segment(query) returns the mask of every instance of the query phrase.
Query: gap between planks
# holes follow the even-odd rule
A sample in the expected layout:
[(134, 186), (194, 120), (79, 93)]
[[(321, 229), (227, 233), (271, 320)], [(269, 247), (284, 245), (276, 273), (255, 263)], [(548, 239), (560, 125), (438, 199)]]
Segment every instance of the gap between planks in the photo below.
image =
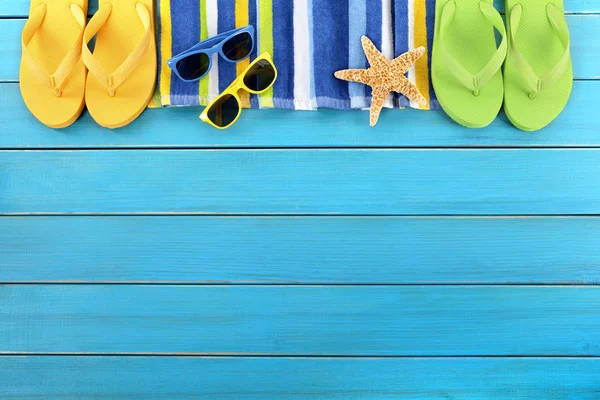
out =
[(600, 359), (600, 356), (584, 355), (571, 355), (567, 354), (561, 355), (440, 355), (436, 356), (412, 355), (399, 356), (393, 355), (311, 355), (261, 354), (228, 353), (220, 354), (197, 353), (185, 352), (146, 353), (142, 352), (138, 353), (121, 353), (65, 352), (58, 353), (46, 352), (0, 352), (0, 358), (21, 357), (87, 357), (110, 358), (183, 358), (214, 359), (236, 359), (240, 358), (251, 359), (280, 359), (284, 358), (301, 360), (304, 359), (315, 359), (319, 360), (338, 359), (376, 360), (377, 359), (429, 359), (433, 360), (438, 359), (450, 359), (454, 358), (465, 359), (579, 359)]
[(34, 148), (30, 147), (0, 147), (0, 151), (7, 152), (57, 152), (94, 151), (196, 151), (200, 150), (211, 151), (301, 151), (354, 150), (377, 151), (381, 150), (404, 151), (442, 151), (459, 150), (463, 151), (492, 150), (566, 150), (595, 150), (600, 149), (600, 145), (588, 146), (576, 144), (554, 145), (550, 145), (546, 146), (533, 144), (529, 145), (503, 145), (500, 147), (497, 145), (475, 145), (453, 146), (383, 146), (351, 146), (347, 145), (341, 146), (301, 146), (261, 147), (257, 146), (251, 147), (243, 147), (225, 146), (221, 147), (199, 146), (163, 145), (138, 145), (133, 144), (126, 147), (105, 146), (91, 147), (38, 147)]
[(227, 287), (240, 286), (267, 287), (302, 287), (313, 286), (330, 287), (349, 286), (372, 287), (412, 287), (416, 286), (437, 287), (451, 286), (470, 287), (486, 286), (491, 287), (577, 287), (581, 288), (600, 286), (600, 282), (594, 283), (569, 282), (535, 283), (467, 283), (457, 282), (435, 283), (383, 283), (379, 282), (367, 283), (323, 283), (319, 284), (311, 283), (272, 283), (268, 284), (259, 282), (224, 282), (222, 283), (211, 281), (204, 282), (200, 281), (96, 281), (71, 281), (67, 280), (49, 281), (42, 281), (33, 280), (31, 281), (8, 281), (4, 282), (0, 281), (0, 286), (17, 285), (25, 286), (28, 285), (69, 285), (73, 286), (77, 285), (102, 286), (100, 285), (125, 286), (202, 286), (206, 287), (223, 286)]

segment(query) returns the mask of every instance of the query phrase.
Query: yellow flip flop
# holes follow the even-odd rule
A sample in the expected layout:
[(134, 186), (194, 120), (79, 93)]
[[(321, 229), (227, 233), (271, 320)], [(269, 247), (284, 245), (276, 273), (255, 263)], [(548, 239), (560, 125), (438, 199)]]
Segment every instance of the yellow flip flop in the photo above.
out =
[(34, 116), (44, 124), (53, 128), (63, 128), (73, 123), (83, 111), (84, 103), (86, 69), (81, 57), (82, 44), (88, 4), (87, 0), (55, 0), (49, 1), (31, 0), (30, 15), (22, 33), (22, 55), (20, 69), (20, 88), (25, 104)]
[[(153, 95), (157, 68), (157, 59), (154, 30), (153, 0), (99, 0), (99, 9), (89, 22), (85, 30), (82, 59), (89, 70), (86, 86), (85, 100), (90, 114), (99, 125), (110, 128), (116, 128), (124, 126), (137, 118), (147, 106)], [(93, 55), (89, 49), (87, 44), (97, 34)]]

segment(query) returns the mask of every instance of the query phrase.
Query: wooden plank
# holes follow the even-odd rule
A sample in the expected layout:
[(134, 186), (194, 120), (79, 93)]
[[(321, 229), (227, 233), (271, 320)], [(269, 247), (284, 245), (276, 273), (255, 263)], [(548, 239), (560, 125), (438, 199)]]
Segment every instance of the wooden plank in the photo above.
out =
[[(30, 0), (12, 0), (8, 1), (0, 2), (0, 18), (5, 17), (23, 17), (28, 15)], [(600, 0), (566, 0), (565, 3), (566, 13), (596, 13), (600, 12)], [(494, 4), (497, 9), (502, 12), (504, 11), (504, 0), (494, 0)], [(88, 14), (93, 14), (97, 9), (97, 1), (90, 1)]]
[(246, 399), (251, 400), (334, 399), (496, 399), (522, 399), (541, 398), (550, 400), (597, 399), (600, 382), (600, 360), (593, 358), (284, 358), (230, 358), (178, 357), (0, 357), (0, 368), (3, 372), (0, 394), (3, 399), (40, 400), (76, 398), (81, 399), (165, 400), (178, 399)]
[(505, 149), (501, 150), (206, 150), (72, 151), (0, 151), (0, 181), (2, 188), (0, 214), (47, 213), (51, 214), (102, 213), (285, 214), (420, 215), (497, 215), (600, 214), (600, 186), (596, 183), (600, 172), (600, 149), (540, 150)]
[[(575, 79), (600, 79), (600, 41), (594, 40), (595, 44), (590, 46), (589, 41), (582, 38), (592, 32), (598, 38), (600, 35), (600, 15), (575, 15), (566, 17), (570, 35), (571, 43), (570, 48), (573, 65), (573, 70)], [(600, 11), (600, 0), (595, 0), (598, 3)]]
[(7, 82), (18, 82), (19, 76), (19, 68), (21, 57), (21, 32), (26, 21), (22, 19), (10, 19), (8, 20), (0, 20), (0, 36), (3, 40), (0, 43), (0, 55), (3, 61), (0, 66), (0, 81)]
[[(571, 52), (573, 60), (574, 74), (576, 79), (600, 78), (600, 41), (595, 39), (600, 36), (600, 15), (574, 15), (567, 17), (571, 39)], [(17, 82), (19, 75), (19, 66), (21, 55), (21, 45), (20, 36), (25, 20), (21, 19), (0, 21), (0, 35), (3, 39), (0, 43), (0, 53), (3, 61), (0, 65), (0, 82)]]
[[(30, 4), (30, 0), (12, 0), (0, 2), (0, 18), (26, 18), (29, 13)], [(88, 0), (88, 16), (92, 15), (97, 11), (98, 7), (98, 0)], [(581, 0), (584, 1), (591, 1), (589, 0)]]
[(224, 133), (199, 122), (197, 118), (200, 110), (197, 106), (173, 109), (148, 110), (132, 124), (116, 131), (105, 129), (97, 125), (87, 113), (68, 129), (56, 130), (45, 127), (30, 114), (21, 99), (17, 84), (0, 84), (0, 123), (5, 134), (0, 134), (0, 148), (128, 148), (145, 147), (210, 148), (229, 147), (233, 148), (258, 147), (458, 147), (484, 146), (537, 147), (555, 146), (600, 147), (600, 119), (594, 102), (588, 101), (600, 91), (600, 81), (577, 81), (566, 109), (552, 124), (537, 133), (527, 133), (514, 128), (502, 113), (488, 128), (476, 130), (465, 128), (453, 122), (442, 112), (425, 112), (418, 110), (385, 110), (376, 128), (368, 127), (368, 111), (339, 111), (324, 109), (314, 112), (303, 112), (287, 110), (245, 110), (241, 119)]
[(463, 218), (338, 217), (71, 217), (0, 217), (0, 282), (103, 282), (204, 283), (393, 284), (444, 284), (459, 283), (482, 284), (569, 283), (596, 284), (600, 282), (600, 218)]
[[(565, 0), (564, 5), (566, 13), (600, 13), (600, 0)], [(505, 13), (505, 0), (494, 0), (494, 5), (498, 11)]]
[(600, 286), (234, 286), (108, 285), (3, 285), (0, 290), (0, 353), (51, 353), (170, 354), (189, 353), (207, 355), (361, 355), (378, 356), (553, 355), (600, 356)]

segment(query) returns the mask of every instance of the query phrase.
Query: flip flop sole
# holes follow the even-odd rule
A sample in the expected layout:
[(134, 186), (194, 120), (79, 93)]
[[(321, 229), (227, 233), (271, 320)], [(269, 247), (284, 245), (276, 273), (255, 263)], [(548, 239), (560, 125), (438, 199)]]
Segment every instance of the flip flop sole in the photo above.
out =
[[(157, 68), (157, 58), (154, 34), (152, 34), (147, 50), (142, 57), (139, 64), (116, 90), (115, 96), (111, 96), (106, 88), (90, 73), (87, 80), (86, 91), (86, 101), (89, 112), (99, 125), (109, 128), (117, 128), (127, 125), (138, 117), (147, 107), (154, 94)], [(94, 50), (94, 56), (108, 72), (115, 71), (132, 52), (144, 34), (145, 29), (136, 10), (136, 5), (140, 3), (144, 4), (153, 16), (153, 0), (124, 0), (114, 1), (100, 0), (100, 7), (107, 3), (111, 3), (113, 8), (109, 17), (98, 33)], [(151, 17), (151, 24), (155, 23)]]
[[(460, 124), (472, 128), (480, 128), (489, 125), (496, 117), (502, 105), (503, 97), (503, 76), (499, 69), (476, 96), (472, 91), (460, 83), (443, 61), (440, 48), (443, 40), (448, 52), (454, 56), (471, 74), (477, 74), (487, 63), (497, 50), (494, 28), (487, 19), (483, 16), (479, 7), (480, 0), (466, 0), (456, 1), (456, 11), (448, 32), (442, 37), (440, 31), (441, 14), (445, 5), (451, 0), (437, 0), (432, 65), (432, 80), (437, 98), (444, 111), (454, 120)], [(491, 4), (493, 0), (483, 0)]]
[[(550, 86), (542, 90), (532, 99), (528, 96), (530, 91), (525, 80), (511, 59), (510, 45), (504, 67), (505, 89), (505, 95), (504, 110), (511, 123), (521, 130), (528, 131), (536, 131), (546, 126), (556, 118), (564, 108), (570, 96), (573, 78), (572, 65), (570, 61), (566, 70), (562, 76)], [(523, 9), (519, 27), (516, 37), (520, 50), (538, 76), (543, 76), (552, 70), (564, 53), (564, 48), (548, 20), (546, 9), (550, 2), (560, 9), (565, 10), (561, 0), (529, 0), (525, 2), (514, 0), (506, 0), (506, 6), (507, 14), (516, 4), (521, 4)], [(510, 18), (507, 17), (507, 25), (510, 30)]]
[[(39, 121), (52, 128), (63, 128), (72, 124), (80, 115), (84, 107), (85, 84), (87, 71), (81, 59), (75, 66), (62, 88), (62, 95), (58, 98), (52, 90), (37, 79), (27, 63), (24, 56), (22, 56), (20, 68), (19, 81), (21, 94), (26, 105), (30, 111)], [(32, 12), (43, 3), (48, 7), (41, 25), (29, 43), (27, 48), (33, 59), (49, 73), (57, 69), (77, 39), (82, 28), (75, 20), (70, 9), (71, 4), (77, 5), (87, 14), (87, 0), (54, 0), (50, 2), (45, 2), (41, 0), (32, 0), (30, 10)]]

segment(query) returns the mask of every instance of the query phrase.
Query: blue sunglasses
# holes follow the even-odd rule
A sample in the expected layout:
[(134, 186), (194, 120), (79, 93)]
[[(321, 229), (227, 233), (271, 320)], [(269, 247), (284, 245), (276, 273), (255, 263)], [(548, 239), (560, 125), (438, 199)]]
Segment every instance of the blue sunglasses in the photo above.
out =
[(181, 80), (191, 82), (199, 80), (209, 72), (212, 66), (212, 55), (217, 52), (228, 62), (236, 63), (250, 56), (251, 53), (254, 48), (254, 29), (251, 25), (225, 32), (201, 42), (195, 45), (189, 49), (173, 57), (167, 61), (168, 66), (172, 69)]

